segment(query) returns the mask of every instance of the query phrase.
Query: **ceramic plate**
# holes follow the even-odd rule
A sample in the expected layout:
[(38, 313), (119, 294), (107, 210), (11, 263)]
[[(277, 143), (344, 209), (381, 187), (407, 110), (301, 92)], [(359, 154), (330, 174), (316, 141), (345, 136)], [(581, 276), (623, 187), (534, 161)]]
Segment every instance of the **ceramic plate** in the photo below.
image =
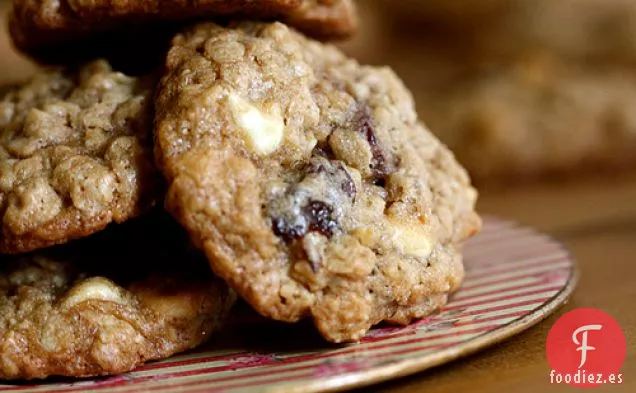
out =
[(561, 244), (530, 229), (519, 227), (509, 222), (487, 218), (482, 232), (468, 242), (465, 248), (466, 279), (463, 286), (441, 312), (405, 327), (381, 326), (371, 331), (360, 343), (346, 346), (330, 346), (320, 339), (309, 324), (286, 325), (267, 321), (244, 310), (238, 312), (226, 331), (204, 348), (166, 361), (151, 363), (133, 372), (116, 377), (78, 381), (49, 381), (42, 383), (0, 384), (0, 391), (15, 392), (80, 392), (88, 390), (104, 393), (194, 393), (216, 391), (322, 392), (363, 386), (421, 371), (483, 349), (534, 325), (551, 313), (569, 297), (577, 281), (577, 274), (570, 255)]

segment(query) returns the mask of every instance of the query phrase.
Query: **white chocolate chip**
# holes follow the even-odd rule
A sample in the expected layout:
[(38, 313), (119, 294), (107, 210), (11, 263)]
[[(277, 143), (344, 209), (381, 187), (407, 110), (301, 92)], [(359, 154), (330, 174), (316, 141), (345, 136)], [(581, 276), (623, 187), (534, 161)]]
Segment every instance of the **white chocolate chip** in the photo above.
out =
[(228, 99), (235, 120), (243, 132), (245, 140), (249, 148), (255, 153), (262, 155), (267, 155), (275, 151), (279, 146), (283, 138), (284, 130), (284, 122), (282, 116), (274, 109), (270, 113), (260, 110), (242, 98), (234, 94), (229, 94)]
[(421, 224), (415, 221), (407, 222), (403, 222), (396, 219), (390, 219), (383, 225), (375, 225), (359, 228), (353, 231), (354, 236), (364, 245), (371, 248), (392, 248), (403, 254), (414, 256), (420, 258), (425, 258), (429, 256), (433, 248), (433, 242), (426, 228)]
[(51, 352), (57, 352), (60, 348), (60, 343), (58, 339), (60, 326), (64, 326), (62, 323), (62, 317), (59, 315), (53, 315), (47, 319), (46, 323), (43, 328), (40, 332), (40, 338), (39, 342), (45, 350)]
[(113, 283), (106, 279), (98, 277), (95, 277), (85, 280), (71, 290), (65, 298), (61, 305), (64, 308), (69, 308), (86, 301), (93, 300), (106, 301), (123, 304), (125, 302), (120, 291)]
[(432, 251), (433, 245), (429, 233), (425, 230), (424, 226), (416, 222), (406, 223), (396, 221), (392, 221), (391, 225), (393, 229), (393, 233), (392, 240), (394, 244), (402, 253), (422, 258), (428, 257)]
[(303, 248), (307, 255), (308, 260), (312, 263), (313, 266), (319, 266), (322, 262), (323, 256), (325, 251), (326, 243), (326, 238), (318, 233), (309, 233), (302, 238)]

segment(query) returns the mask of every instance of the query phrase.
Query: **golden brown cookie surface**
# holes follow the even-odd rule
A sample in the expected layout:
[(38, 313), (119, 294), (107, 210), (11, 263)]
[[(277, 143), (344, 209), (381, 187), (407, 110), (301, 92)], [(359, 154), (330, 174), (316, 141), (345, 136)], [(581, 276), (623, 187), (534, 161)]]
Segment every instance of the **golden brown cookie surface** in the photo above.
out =
[(636, 96), (636, 74), (628, 67), (592, 67), (563, 62), (553, 59), (537, 58), (489, 68), (468, 74), (463, 78), (436, 91), (423, 106), (428, 123), (441, 139), (449, 145), (476, 179), (492, 182), (566, 174), (574, 171), (622, 168), (630, 168), (636, 160), (636, 117), (632, 109)]
[(152, 142), (153, 96), (156, 80), (152, 77), (130, 77), (115, 71), (104, 61), (95, 61), (76, 71), (41, 71), (31, 81), (8, 90), (0, 100), (0, 251), (6, 253), (23, 252), (61, 243), (99, 231), (111, 222), (122, 222), (148, 209), (157, 195), (159, 183), (152, 156)]
[(0, 263), (0, 379), (29, 379), (56, 376), (82, 377), (117, 374), (129, 371), (147, 361), (164, 358), (199, 345), (221, 326), (235, 298), (234, 293), (220, 280), (212, 276), (204, 259), (186, 250), (179, 228), (161, 222), (152, 226), (128, 223), (74, 243), (16, 257), (3, 257)]
[(261, 314), (287, 322), (311, 316), (323, 336), (334, 342), (359, 340), (371, 326), (384, 320), (403, 323), (428, 314), (445, 302), (447, 295), (458, 287), (463, 277), (460, 249), (462, 241), (479, 229), (480, 221), (474, 210), (476, 195), (464, 170), (457, 163), (450, 152), (418, 122), (410, 93), (390, 69), (361, 66), (332, 47), (308, 39), (279, 23), (270, 24), (245, 22), (226, 28), (211, 23), (195, 26), (174, 40), (157, 98), (156, 157), (170, 186), (166, 207), (189, 232), (194, 243), (205, 251), (213, 269)]

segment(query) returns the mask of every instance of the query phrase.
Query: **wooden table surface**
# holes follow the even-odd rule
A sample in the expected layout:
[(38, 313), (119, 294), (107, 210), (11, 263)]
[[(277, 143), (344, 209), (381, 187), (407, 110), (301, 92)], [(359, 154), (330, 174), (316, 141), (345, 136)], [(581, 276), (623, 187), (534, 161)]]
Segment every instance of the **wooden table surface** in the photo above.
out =
[(537, 228), (558, 238), (572, 251), (582, 274), (581, 280), (570, 302), (540, 324), (496, 346), (464, 359), (413, 376), (372, 387), (373, 391), (397, 393), (416, 392), (438, 393), (447, 392), (531, 393), (538, 392), (575, 392), (579, 389), (564, 385), (550, 385), (549, 368), (545, 355), (545, 343), (549, 329), (559, 316), (569, 310), (584, 307), (598, 308), (608, 313), (617, 320), (622, 327), (627, 341), (627, 358), (622, 369), (624, 384), (594, 388), (593, 392), (636, 392), (636, 178), (602, 180), (598, 178), (558, 184), (528, 185), (504, 191), (483, 192), (479, 205), (481, 212), (498, 215)]
[[(595, 388), (594, 392), (636, 392), (636, 177), (617, 179), (602, 179), (598, 178), (547, 184), (530, 184), (505, 190), (482, 192), (479, 207), (481, 212), (515, 220), (553, 235), (564, 242), (576, 258), (582, 277), (572, 299), (554, 315), (536, 326), (496, 346), (464, 359), (412, 376), (365, 389), (374, 391), (398, 393), (415, 392), (439, 393), (444, 392), (470, 392), (517, 393), (550, 391), (561, 392), (574, 392), (578, 389), (563, 385), (549, 385), (549, 370), (545, 356), (545, 342), (549, 329), (558, 316), (569, 310), (582, 307), (598, 308), (612, 315), (622, 326), (628, 343), (627, 357), (623, 368), (624, 384)], [(12, 82), (33, 72), (33, 66), (12, 52), (6, 34), (3, 30), (0, 34), (0, 83)], [(0, 1), (0, 16), (6, 11), (6, 1)]]

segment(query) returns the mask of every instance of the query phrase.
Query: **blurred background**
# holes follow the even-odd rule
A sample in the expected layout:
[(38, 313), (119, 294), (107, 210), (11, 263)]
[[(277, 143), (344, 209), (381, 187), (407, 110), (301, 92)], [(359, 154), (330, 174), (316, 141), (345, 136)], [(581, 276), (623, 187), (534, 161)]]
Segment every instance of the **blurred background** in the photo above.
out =
[[(624, 329), (628, 344), (625, 390), (612, 386), (612, 392), (636, 392), (636, 314), (634, 310), (636, 265), (636, 45), (636, 0), (359, 0), (361, 27), (355, 39), (337, 45), (363, 63), (392, 67), (414, 94), (420, 118), (450, 147), (472, 175), (480, 191), (479, 210), (530, 225), (559, 239), (573, 252), (583, 276), (573, 298), (563, 311), (580, 307), (600, 308), (616, 318)], [(459, 391), (488, 392), (534, 392), (545, 388), (555, 392), (560, 388), (548, 385), (544, 349), (546, 335), (557, 315), (488, 352), (378, 389), (390, 391), (411, 391), (426, 387), (427, 392)], [(13, 51), (5, 29), (0, 34), (0, 84), (14, 83), (33, 73), (36, 66)], [(0, 0), (0, 12), (3, 25), (11, 2)]]

